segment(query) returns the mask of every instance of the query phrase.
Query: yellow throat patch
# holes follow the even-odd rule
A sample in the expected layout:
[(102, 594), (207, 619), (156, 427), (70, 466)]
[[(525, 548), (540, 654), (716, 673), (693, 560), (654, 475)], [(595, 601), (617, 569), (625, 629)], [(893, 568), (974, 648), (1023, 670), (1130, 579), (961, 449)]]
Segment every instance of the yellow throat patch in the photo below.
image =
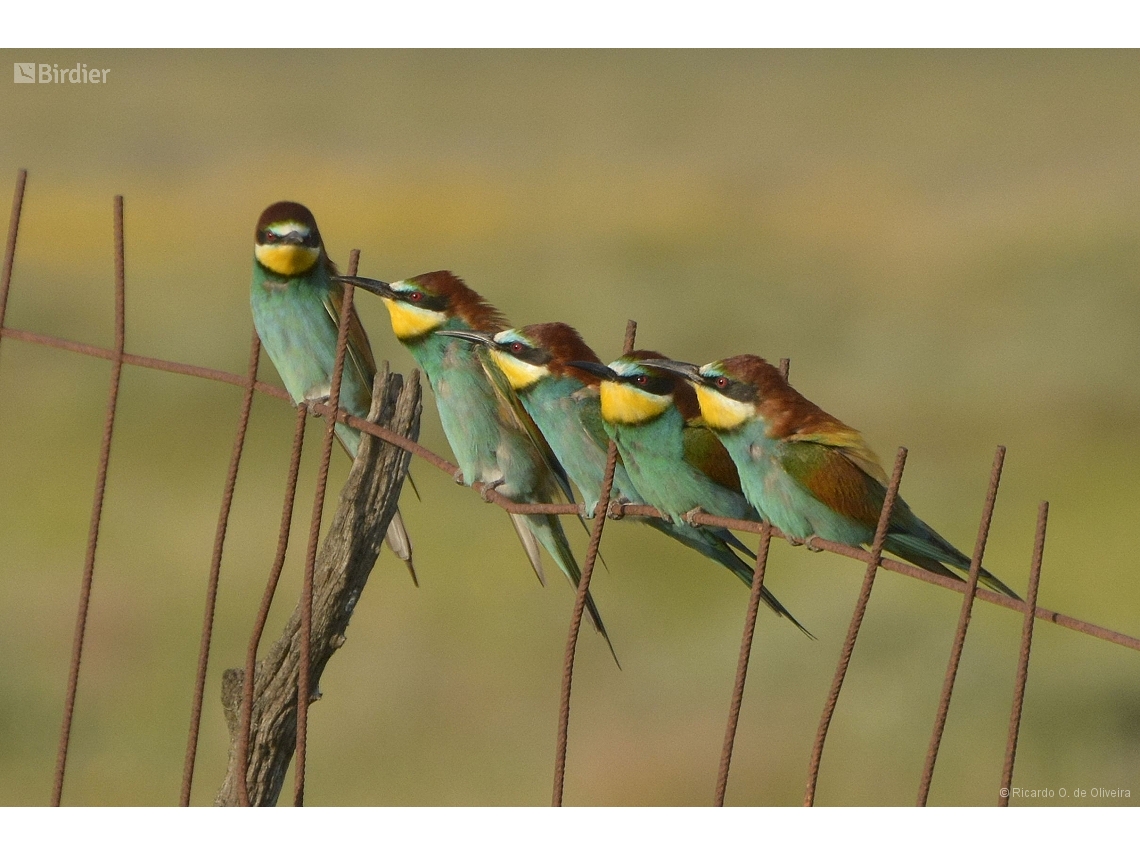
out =
[(255, 256), (259, 262), (274, 273), (283, 276), (295, 276), (306, 272), (312, 268), (319, 258), (320, 249), (315, 247), (308, 247), (290, 244), (280, 245), (256, 245), (255, 250)]
[(625, 424), (634, 425), (644, 423), (658, 417), (668, 409), (671, 403), (671, 398), (650, 394), (628, 385), (604, 379), (600, 385), (601, 414), (604, 420), (612, 424)]
[(755, 408), (753, 404), (739, 401), (729, 398), (712, 389), (699, 385), (694, 385), (702, 416), (706, 424), (714, 430), (724, 431), (733, 430), (755, 415)]
[(513, 390), (519, 391), (527, 388), (549, 373), (548, 369), (544, 366), (535, 366), (517, 359), (511, 355), (492, 348), (490, 354), (494, 362), (507, 378)]
[(413, 305), (406, 302), (388, 297), (381, 297), (389, 312), (394, 334), (401, 340), (408, 340), (418, 338), (442, 326), (447, 319), (444, 313)]

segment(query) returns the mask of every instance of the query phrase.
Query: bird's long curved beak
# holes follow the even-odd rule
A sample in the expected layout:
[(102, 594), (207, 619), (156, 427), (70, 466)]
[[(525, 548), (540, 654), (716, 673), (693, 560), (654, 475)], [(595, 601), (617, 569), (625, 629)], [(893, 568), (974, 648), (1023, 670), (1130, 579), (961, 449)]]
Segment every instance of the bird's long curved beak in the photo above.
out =
[(693, 364), (667, 359), (645, 359), (638, 361), (640, 365), (657, 368), (665, 371), (695, 384), (703, 384), (706, 380), (699, 374), (699, 367)]
[(496, 343), (493, 336), (480, 332), (465, 330), (436, 330), (434, 334), (457, 338), (465, 340), (488, 347), (494, 347)]
[(619, 375), (606, 365), (587, 361), (568, 361), (566, 365), (577, 368), (604, 380), (617, 380)]
[(338, 275), (331, 278), (335, 281), (351, 284), (358, 288), (365, 290), (383, 297), (391, 297), (395, 295), (389, 283), (364, 277), (354, 276)]
[(286, 234), (278, 236), (277, 242), (292, 245), (303, 245), (308, 236), (297, 231), (291, 231)]

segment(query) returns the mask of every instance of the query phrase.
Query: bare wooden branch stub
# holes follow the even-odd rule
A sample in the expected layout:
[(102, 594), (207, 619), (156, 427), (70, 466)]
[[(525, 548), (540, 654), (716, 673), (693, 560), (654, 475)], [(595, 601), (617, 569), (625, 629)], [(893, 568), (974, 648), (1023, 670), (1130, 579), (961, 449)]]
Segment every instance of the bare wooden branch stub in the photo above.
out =
[[(344, 644), (347, 626), (381, 548), (409, 467), (410, 453), (365, 433), (318, 557), (314, 579), (311, 685), (316, 687), (330, 657)], [(270, 651), (256, 664), (247, 779), (250, 805), (275, 805), (295, 748), (297, 709), (296, 689), (300, 659), (300, 610), (298, 606)], [(369, 420), (415, 441), (418, 436), (421, 405), (419, 374), (413, 370), (408, 382), (384, 369), (377, 374)], [(222, 701), (231, 740), (227, 772), (214, 804), (221, 806), (237, 805), (240, 758), (237, 748), (244, 669), (234, 667), (223, 674)]]

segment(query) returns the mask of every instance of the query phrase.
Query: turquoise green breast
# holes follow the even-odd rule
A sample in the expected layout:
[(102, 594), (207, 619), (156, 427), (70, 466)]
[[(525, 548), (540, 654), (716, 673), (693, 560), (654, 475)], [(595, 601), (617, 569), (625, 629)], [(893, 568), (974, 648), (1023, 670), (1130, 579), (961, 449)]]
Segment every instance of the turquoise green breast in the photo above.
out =
[[(298, 403), (309, 397), (328, 393), (335, 361), (337, 329), (324, 304), (330, 282), (319, 267), (306, 276), (284, 279), (272, 275), (254, 261), (251, 291), (251, 306), (254, 323), (264, 350), (273, 363), (291, 397)], [(363, 378), (351, 360), (346, 359), (341, 392), (341, 406), (358, 417), (366, 416), (371, 395), (371, 378)], [(338, 433), (353, 455), (359, 442), (357, 431), (338, 424)]]
[[(566, 376), (561, 378), (547, 377), (520, 393), (520, 399), (588, 506), (596, 505), (604, 478), (609, 442), (600, 413), (600, 401), (597, 395), (580, 394), (587, 388), (573, 377)], [(614, 494), (637, 504), (643, 501), (620, 463), (615, 473)]]
[(750, 508), (744, 496), (727, 489), (714, 482), (685, 461), (682, 431), (684, 422), (679, 412), (673, 407), (657, 418), (641, 425), (606, 425), (606, 431), (615, 437), (631, 481), (647, 502), (676, 518), (699, 506), (711, 514), (736, 518), (749, 516)]

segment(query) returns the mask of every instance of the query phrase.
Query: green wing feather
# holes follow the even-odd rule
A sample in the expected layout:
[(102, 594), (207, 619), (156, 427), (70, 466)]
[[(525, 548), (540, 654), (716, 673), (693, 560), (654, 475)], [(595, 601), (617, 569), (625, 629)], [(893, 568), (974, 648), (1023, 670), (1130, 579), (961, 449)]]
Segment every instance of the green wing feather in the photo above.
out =
[(685, 427), (683, 431), (684, 458), (687, 463), (704, 474), (711, 480), (723, 487), (737, 493), (741, 492), (739, 473), (728, 451), (712, 431), (698, 423), (690, 422)]
[(539, 452), (543, 462), (554, 475), (561, 491), (568, 502), (573, 503), (574, 499), (570, 479), (561, 464), (557, 459), (545, 438), (523, 406), (517, 395), (511, 388), (508, 380), (486, 355), (481, 353), (479, 359), (494, 389), (504, 415), (509, 415), (511, 420), (530, 438)]

